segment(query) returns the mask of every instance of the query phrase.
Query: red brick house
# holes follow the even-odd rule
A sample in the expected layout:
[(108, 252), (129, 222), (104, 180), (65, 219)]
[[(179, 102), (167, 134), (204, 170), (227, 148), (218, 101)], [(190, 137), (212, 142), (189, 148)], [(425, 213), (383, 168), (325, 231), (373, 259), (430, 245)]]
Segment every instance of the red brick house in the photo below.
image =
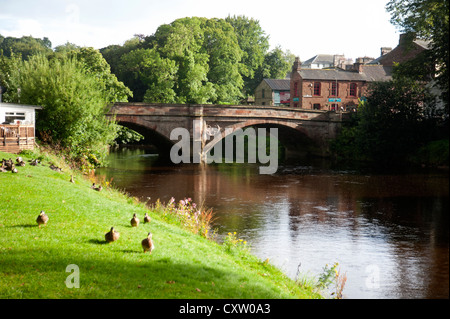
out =
[(366, 65), (357, 60), (354, 66), (354, 70), (343, 70), (338, 68), (328, 69), (302, 69), (300, 60), (297, 57), (294, 63), (290, 79), (290, 95), (291, 97), (290, 106), (306, 109), (327, 110), (348, 110), (357, 106), (360, 98), (364, 97), (369, 82), (388, 80), (391, 78), (391, 72), (392, 68), (381, 65)]

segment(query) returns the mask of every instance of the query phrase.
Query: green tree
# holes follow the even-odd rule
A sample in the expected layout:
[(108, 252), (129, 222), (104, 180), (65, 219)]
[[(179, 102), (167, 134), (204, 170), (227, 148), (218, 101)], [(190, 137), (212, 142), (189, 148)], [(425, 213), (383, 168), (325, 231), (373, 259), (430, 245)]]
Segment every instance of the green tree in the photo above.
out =
[(101, 91), (106, 94), (106, 100), (108, 103), (121, 102), (127, 102), (129, 97), (133, 95), (130, 89), (122, 82), (117, 79), (116, 75), (112, 74), (109, 64), (107, 62), (99, 51), (91, 47), (82, 47), (66, 52), (69, 58), (76, 57), (77, 61), (83, 64), (86, 73), (91, 75), (98, 80), (98, 84), (101, 88)]
[(209, 70), (207, 77), (214, 87), (216, 95), (216, 99), (210, 102), (221, 104), (224, 103), (237, 103), (242, 97), (243, 80), (240, 72), (242, 68), (241, 63), (243, 52), (239, 46), (236, 35), (232, 26), (223, 19), (208, 19), (205, 24), (204, 29), (204, 41), (203, 46), (209, 56)]
[(253, 95), (254, 90), (259, 83), (257, 83), (255, 87), (254, 80), (257, 70), (263, 65), (266, 54), (269, 48), (269, 38), (262, 29), (258, 21), (244, 16), (229, 16), (224, 20), (232, 25), (240, 47), (243, 52), (241, 64), (242, 66), (241, 73), (244, 83), (244, 95)]
[(49, 39), (45, 37), (43, 39), (35, 38), (28, 36), (24, 36), (20, 38), (10, 37), (2, 37), (2, 41), (0, 41), (0, 51), (2, 51), (5, 56), (9, 57), (13, 54), (17, 55), (20, 54), (22, 58), (26, 60), (31, 56), (40, 53), (47, 54), (52, 52), (51, 43)]
[(353, 160), (360, 160), (372, 162), (378, 165), (396, 165), (404, 163), (418, 148), (426, 143), (430, 138), (431, 129), (434, 125), (434, 100), (428, 89), (417, 81), (406, 78), (398, 78), (391, 81), (372, 83), (369, 89), (367, 100), (359, 105), (356, 120), (346, 127), (338, 138), (332, 144), (333, 151), (340, 157)]
[(449, 88), (449, 75), (448, 71), (449, 61), (449, 0), (390, 0), (386, 6), (387, 11), (391, 13), (391, 23), (399, 27), (402, 32), (409, 32), (421, 38), (431, 41), (431, 46), (429, 52), (431, 62), (436, 64), (436, 78), (439, 89), (442, 91), (442, 99), (445, 103), (447, 116), (448, 118)]
[(177, 68), (174, 61), (161, 57), (155, 49), (137, 49), (125, 54), (121, 59), (122, 64), (120, 72), (125, 82), (135, 89), (134, 94), (138, 96), (142, 101), (149, 102), (161, 102), (170, 103), (175, 102), (175, 94), (174, 87)]
[(50, 134), (52, 143), (56, 143), (69, 150), (71, 157), (83, 161), (83, 158), (90, 158), (93, 164), (100, 164), (105, 158), (109, 145), (114, 141), (118, 127), (111, 121), (106, 118), (107, 104), (106, 96), (95, 75), (88, 73), (83, 63), (78, 61), (75, 57), (71, 58), (65, 56), (60, 59), (49, 59), (41, 54), (30, 56), (29, 60), (20, 63), (20, 67), (11, 73), (11, 83), (16, 87), (7, 92), (9, 102), (18, 102), (17, 88), (20, 88), (20, 102), (26, 104), (39, 105), (44, 108), (38, 112), (36, 127), (39, 132)]

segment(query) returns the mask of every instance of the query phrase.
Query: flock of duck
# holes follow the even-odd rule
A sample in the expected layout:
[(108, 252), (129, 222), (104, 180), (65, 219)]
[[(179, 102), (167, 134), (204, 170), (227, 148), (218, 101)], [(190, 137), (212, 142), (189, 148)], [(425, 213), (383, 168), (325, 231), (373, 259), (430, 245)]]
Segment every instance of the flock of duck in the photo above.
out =
[[(13, 173), (18, 173), (16, 165), (21, 166), (25, 166), (25, 163), (21, 157), (17, 157), (15, 164), (10, 157), (10, 160), (3, 159), (0, 169), (0, 172), (5, 172), (10, 171)], [(144, 253), (148, 252), (151, 253), (155, 247), (152, 238), (152, 233), (149, 231), (147, 237), (142, 240), (141, 243)], [(111, 243), (119, 239), (120, 233), (115, 230), (114, 227), (111, 227), (110, 231), (105, 234), (105, 240), (107, 243)], [(49, 220), (49, 216), (43, 211), (41, 211), (36, 220), (39, 228), (43, 225), (45, 226)], [(139, 227), (140, 221), (136, 214), (134, 214), (130, 222), (132, 227)], [(97, 191), (102, 191), (102, 185), (97, 186), (94, 182), (91, 188)], [(147, 212), (145, 214), (144, 219), (144, 223), (150, 223), (151, 219)], [(38, 159), (30, 160), (30, 165), (35, 166), (40, 163)], [(61, 172), (61, 168), (57, 167), (52, 164), (50, 167), (53, 170)], [(73, 175), (70, 175), (70, 182), (74, 183)]]
[[(152, 240), (152, 234), (153, 233), (149, 232), (146, 238), (145, 238), (141, 241), (141, 245), (145, 254), (147, 251), (151, 254), (152, 250), (156, 247), (155, 246)], [(113, 242), (119, 239), (120, 235), (120, 233), (115, 230), (114, 227), (111, 227), (110, 231), (105, 234), (105, 241), (109, 243)], [(140, 223), (140, 221), (136, 214), (133, 214), (133, 218), (130, 221), (131, 226), (134, 227), (138, 227)], [(148, 215), (148, 213), (145, 213), (144, 219), (144, 223), (150, 223), (151, 219)]]

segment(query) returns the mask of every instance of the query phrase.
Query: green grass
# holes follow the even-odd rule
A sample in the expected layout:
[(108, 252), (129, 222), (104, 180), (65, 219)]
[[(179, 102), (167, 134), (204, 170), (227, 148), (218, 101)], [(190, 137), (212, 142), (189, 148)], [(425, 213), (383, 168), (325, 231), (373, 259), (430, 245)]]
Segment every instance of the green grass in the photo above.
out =
[[(18, 174), (0, 172), (0, 298), (153, 298), (157, 299), (196, 298), (244, 298), (282, 299), (289, 298), (320, 298), (321, 296), (301, 287), (275, 267), (238, 248), (233, 250), (167, 222), (161, 216), (120, 192), (112, 189), (105, 189), (101, 192), (90, 189), (91, 182), (79, 173), (72, 172), (60, 161), (56, 163), (64, 168), (64, 172), (55, 172), (49, 168), (49, 160), (58, 161), (49, 155), (45, 155), (41, 166), (18, 167)], [(80, 288), (66, 288), (65, 280), (72, 273), (65, 270), (70, 263), (79, 266)], [(140, 243), (149, 231), (153, 232), (155, 248), (151, 255), (143, 253)], [(142, 221), (145, 212), (149, 212), (153, 222), (132, 229), (129, 222), (134, 212)], [(104, 235), (113, 226), (122, 234), (119, 240), (110, 244), (105, 244)], [(38, 228), (36, 218), (42, 209), (49, 215), (48, 225)], [(15, 154), (0, 153), (0, 159), (17, 158)], [(75, 184), (69, 183), (70, 173), (75, 175)], [(23, 157), (25, 161), (31, 159), (33, 154)]]

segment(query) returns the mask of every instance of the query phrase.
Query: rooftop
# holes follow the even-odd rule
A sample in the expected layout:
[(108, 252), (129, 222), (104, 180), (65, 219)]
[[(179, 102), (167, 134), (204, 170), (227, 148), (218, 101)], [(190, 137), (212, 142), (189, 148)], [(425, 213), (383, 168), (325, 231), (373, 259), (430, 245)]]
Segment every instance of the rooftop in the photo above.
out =
[(273, 90), (289, 91), (290, 89), (290, 79), (264, 79), (264, 80), (270, 87)]

